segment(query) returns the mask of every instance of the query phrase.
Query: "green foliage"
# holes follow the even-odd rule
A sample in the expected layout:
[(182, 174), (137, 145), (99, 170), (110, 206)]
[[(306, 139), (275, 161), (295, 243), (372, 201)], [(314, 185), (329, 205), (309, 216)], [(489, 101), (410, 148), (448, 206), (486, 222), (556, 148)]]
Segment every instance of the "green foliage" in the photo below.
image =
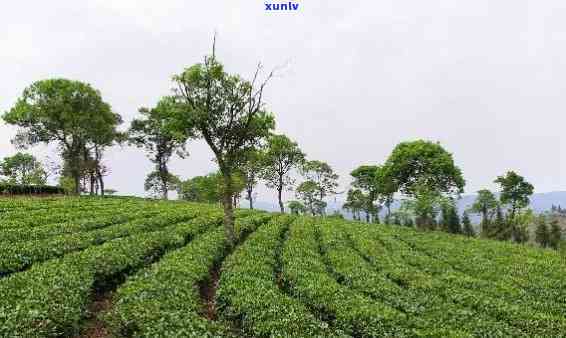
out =
[(327, 163), (313, 160), (304, 162), (299, 170), (306, 179), (296, 190), (296, 196), (305, 203), (310, 212), (314, 215), (324, 215), (327, 204), (324, 199), (328, 196), (336, 193), (335, 189), (339, 186), (337, 181), (339, 177)]
[(298, 215), (303, 214), (307, 212), (307, 209), (304, 204), (298, 201), (294, 200), (293, 201), (289, 201), (287, 204), (290, 211), (292, 215)]
[(462, 222), (462, 233), (467, 236), (470, 237), (475, 237), (476, 235), (475, 231), (471, 223), (471, 221), (467, 212), (466, 211), (463, 213)]
[(552, 248), (558, 250), (562, 241), (563, 233), (563, 231), (559, 223), (558, 219), (555, 218), (551, 220), (550, 225), (549, 236), (549, 240), (548, 245)]
[(269, 136), (275, 125), (274, 117), (264, 109), (263, 90), (272, 73), (267, 80), (257, 86), (258, 69), (252, 81), (243, 80), (240, 76), (227, 74), (224, 70), (222, 64), (218, 62), (213, 51), (213, 56), (205, 58), (204, 63), (195, 64), (172, 78), (177, 86), (175, 93), (177, 101), (182, 105), (176, 129), (186, 135), (192, 135), (204, 139), (214, 154), (224, 181), (222, 197), (225, 214), (225, 230), (227, 234), (227, 240), (231, 245), (235, 244), (233, 207), (235, 190), (232, 184), (232, 176), (239, 166), (245, 161), (247, 153), (258, 148), (265, 139)]
[(63, 190), (65, 194), (69, 195), (74, 193), (77, 189), (77, 187), (75, 181), (72, 177), (62, 175), (62, 176), (59, 177), (59, 187)]
[(0, 162), (0, 175), (7, 177), (7, 183), (15, 185), (46, 185), (47, 174), (41, 163), (32, 155), (18, 152), (13, 156), (4, 158), (2, 162)]
[(175, 185), (177, 181), (176, 177), (169, 172), (168, 164), (173, 154), (176, 154), (182, 158), (188, 156), (185, 146), (187, 139), (193, 135), (188, 132), (184, 133), (178, 131), (177, 124), (178, 123), (177, 117), (180, 113), (180, 106), (173, 97), (163, 97), (154, 109), (140, 108), (141, 118), (137, 118), (132, 121), (128, 134), (130, 143), (138, 147), (143, 149), (151, 156), (150, 159), (155, 165), (155, 171), (149, 174), (146, 180), (145, 190), (150, 191), (155, 194), (161, 194), (164, 199), (168, 199), (168, 191), (176, 189)]
[(313, 160), (304, 162), (301, 167), (301, 171), (303, 175), (306, 179), (308, 181), (314, 182), (317, 186), (319, 198), (321, 200), (330, 195), (336, 193), (335, 189), (339, 186), (337, 181), (339, 177), (327, 163), (320, 161)]
[[(566, 295), (564, 257), (558, 252), (505, 242), (489, 241), (438, 232), (423, 233), (406, 227), (364, 224), (331, 217), (313, 218), (237, 210), (235, 233), (239, 244), (232, 252), (225, 241), (227, 235), (220, 226), (223, 218), (221, 210), (210, 205), (131, 198), (48, 198), (0, 199), (0, 235), (6, 241), (0, 247), (0, 259), (4, 274), (0, 280), (0, 336), (21, 337), (73, 336), (81, 334), (96, 291), (116, 288), (109, 312), (100, 317), (115, 337), (192, 337), (246, 336), (267, 337), (299, 336), (318, 337), (350, 336), (371, 337), (395, 336), (460, 337), (509, 336), (559, 337), (566, 329), (566, 320), (563, 300)], [(198, 287), (214, 282), (215, 267), (221, 266), (216, 297), (216, 320), (210, 321), (204, 315)], [(532, 212), (518, 213), (517, 225), (533, 221)]]
[(149, 193), (153, 196), (163, 196), (164, 199), (166, 199), (167, 194), (166, 192), (170, 190), (176, 190), (180, 183), (180, 179), (176, 176), (170, 173), (166, 173), (167, 177), (163, 178), (164, 172), (156, 171), (152, 171), (146, 178), (144, 184), (144, 190)]
[[(159, 262), (136, 274), (117, 290), (115, 307), (105, 317), (116, 336), (155, 337), (211, 337), (226, 336), (227, 329), (216, 323), (207, 320), (200, 315), (201, 303), (199, 292), (195, 285), (209, 278), (209, 270), (227, 254), (225, 236), (221, 228), (214, 227), (202, 235), (197, 237), (183, 248), (164, 255)], [(268, 214), (258, 214), (238, 219), (236, 224), (238, 239), (244, 234), (254, 231), (257, 227), (271, 218)]]
[(32, 195), (55, 194), (62, 194), (65, 192), (62, 188), (54, 186), (38, 185), (17, 185), (2, 183), (0, 183), (0, 195)]
[[(55, 259), (43, 264), (34, 265), (24, 272), (15, 274), (0, 281), (0, 293), (4, 296), (0, 306), (1, 320), (4, 324), (0, 329), (1, 336), (12, 336), (16, 333), (21, 336), (31, 336), (76, 335), (90, 295), (97, 285), (102, 285), (113, 278), (143, 266), (169, 249), (178, 248), (184, 245), (197, 234), (220, 222), (221, 216), (217, 212), (191, 222), (175, 224), (171, 223), (161, 231), (141, 233), (111, 241), (97, 246), (90, 246), (86, 250), (67, 255), (59, 259)], [(213, 210), (208, 209), (208, 214)]]
[(293, 185), (295, 181), (290, 174), (292, 170), (300, 167), (303, 163), (306, 155), (302, 152), (297, 143), (291, 140), (286, 135), (271, 135), (268, 139), (261, 172), (261, 176), (268, 187), (276, 189), (278, 193), (278, 200), (281, 212), (284, 213), (284, 205), (282, 199), (282, 194), (283, 190), (288, 189)]
[(350, 189), (347, 194), (347, 198), (345, 203), (344, 203), (342, 208), (352, 213), (354, 220), (361, 220), (361, 213), (362, 211), (366, 212), (368, 204), (369, 204), (368, 200), (368, 196), (364, 194), (361, 190), (357, 189)]
[[(246, 241), (223, 265), (224, 272), (219, 283), (218, 298), (224, 317), (230, 320), (238, 321), (241, 317), (246, 319), (242, 321), (244, 336), (266, 337), (333, 336), (327, 324), (317, 319), (302, 302), (288, 295), (277, 286), (277, 279), (272, 270), (280, 268), (277, 253), (281, 238), (292, 219), (285, 217), (281, 217), (263, 226)], [(254, 293), (254, 297), (249, 296)]]
[(452, 155), (445, 150), (440, 144), (422, 140), (410, 142), (404, 142), (397, 145), (382, 168), (378, 169), (377, 179), (384, 187), (383, 196), (392, 200), (392, 192), (397, 190), (413, 199), (410, 205), (416, 217), (416, 226), (422, 229), (436, 229), (436, 217), (445, 195), (457, 194), (462, 193), (465, 183), (461, 171), (454, 163)]
[(535, 215), (533, 211), (529, 209), (530, 210), (521, 211), (515, 214), (514, 218), (510, 218), (510, 225), (509, 230), (511, 231), (513, 240), (514, 240), (518, 243), (524, 243), (528, 242), (530, 236), (529, 231), (530, 226), (535, 222)]
[(324, 318), (336, 318), (333, 322), (335, 328), (348, 335), (357, 335), (367, 337), (376, 337), (400, 334), (406, 330), (405, 326), (401, 324), (405, 320), (404, 316), (394, 309), (375, 300), (370, 299), (338, 283), (336, 279), (328, 273), (327, 267), (320, 253), (321, 248), (316, 238), (318, 226), (308, 219), (304, 218), (292, 224), (287, 242), (283, 250), (282, 258), (285, 269), (284, 282), (293, 296), (301, 300), (320, 316)]
[(445, 150), (440, 144), (422, 140), (411, 142), (405, 142), (398, 144), (389, 157), (385, 165), (386, 177), (393, 179), (394, 185), (403, 193), (409, 196), (415, 196), (426, 186), (429, 191), (439, 194), (442, 193), (462, 193), (465, 183), (461, 171), (454, 163), (452, 155)]
[(493, 229), (490, 229), (490, 233), (485, 236), (489, 238), (494, 238), (500, 240), (509, 240), (512, 236), (512, 232), (509, 226), (509, 221), (505, 218), (501, 207), (499, 205), (496, 209), (496, 215), (493, 227)]
[[(222, 202), (222, 192), (224, 183), (223, 178), (221, 173), (217, 172), (215, 173), (211, 173), (205, 176), (197, 176), (181, 183), (178, 187), (178, 192), (181, 199), (192, 202), (211, 203), (218, 203)], [(234, 192), (238, 193), (245, 189), (246, 183), (243, 176), (236, 172), (232, 177), (232, 188)]]
[(253, 201), (254, 203), (254, 192), (255, 188), (259, 182), (264, 164), (263, 162), (264, 156), (263, 150), (253, 150), (246, 153), (245, 162), (240, 166), (238, 171), (242, 174), (242, 178), (245, 182), (246, 198), (249, 202), (249, 208), (253, 210), (254, 208)]
[(378, 197), (379, 202), (384, 204), (387, 209), (387, 216), (390, 217), (391, 215), (391, 206), (394, 200), (394, 194), (399, 190), (393, 177), (391, 177), (392, 173), (384, 166), (377, 166), (374, 179), (375, 179), (374, 184), (376, 185)]
[[(187, 221), (195, 217), (195, 213), (168, 207), (163, 207), (156, 209), (163, 215), (154, 215), (143, 210), (139, 210), (137, 216), (132, 209), (131, 214), (136, 216), (132, 218), (110, 218), (106, 220), (101, 220), (97, 227), (92, 227), (89, 222), (85, 227), (79, 227), (77, 233), (55, 235), (31, 241), (24, 241), (16, 243), (1, 243), (0, 248), (0, 275), (8, 274), (19, 271), (33, 264), (62, 256), (66, 254), (123, 237), (156, 231), (180, 222)], [(23, 228), (22, 232), (30, 230)]]
[(430, 190), (428, 186), (421, 185), (415, 188), (414, 193), (414, 198), (411, 200), (406, 200), (404, 203), (406, 208), (410, 210), (415, 216), (415, 221), (416, 225), (419, 229), (432, 230), (436, 229), (436, 221), (441, 206), (445, 201), (444, 197), (436, 191)]
[(482, 215), (481, 228), (481, 232), (483, 237), (489, 237), (489, 234), (493, 232), (490, 228), (492, 224), (492, 219), (497, 211), (497, 207), (500, 205), (495, 196), (491, 191), (485, 189), (478, 191), (478, 195), (473, 205), (471, 206), (470, 211)]
[(104, 147), (115, 141), (119, 135), (116, 128), (122, 121), (121, 117), (117, 114), (113, 113), (109, 105), (102, 100), (100, 93), (87, 84), (81, 82), (62, 79), (51, 79), (36, 82), (25, 89), (22, 95), (11, 109), (2, 116), (6, 123), (21, 127), (13, 141), (17, 146), (25, 148), (40, 143), (49, 143), (56, 142), (61, 150), (61, 155), (70, 165), (72, 177), (75, 181), (75, 193), (79, 193), (78, 185), (82, 171), (81, 158), (88, 146), (97, 146)]
[(366, 222), (371, 222), (370, 216), (372, 218), (374, 223), (378, 223), (378, 214), (381, 206), (375, 204), (379, 197), (381, 192), (385, 186), (381, 184), (378, 184), (378, 172), (379, 166), (363, 165), (357, 168), (349, 174), (355, 179), (352, 183), (353, 187), (361, 190), (366, 195), (365, 202), (363, 206), (363, 210), (366, 215)]
[(545, 248), (549, 246), (550, 244), (550, 236), (549, 229), (548, 229), (546, 217), (542, 215), (538, 217), (536, 230), (535, 231), (535, 240), (541, 247)]
[(501, 193), (500, 200), (503, 205), (508, 205), (510, 209), (509, 219), (513, 219), (516, 212), (528, 206), (530, 202), (530, 197), (533, 193), (534, 189), (533, 185), (525, 181), (524, 177), (521, 176), (512, 171), (508, 171), (504, 176), (499, 176), (495, 181), (495, 183), (499, 184), (501, 188)]
[(296, 197), (301, 201), (302, 201), (308, 212), (312, 215), (322, 214), (322, 210), (326, 207), (326, 203), (319, 198), (320, 194), (319, 186), (316, 182), (312, 181), (305, 181), (298, 186), (296, 190)]
[(462, 233), (462, 229), (458, 212), (457, 208), (453, 200), (448, 200), (443, 203), (441, 208), (442, 214), (441, 225), (443, 230), (450, 233), (457, 234)]

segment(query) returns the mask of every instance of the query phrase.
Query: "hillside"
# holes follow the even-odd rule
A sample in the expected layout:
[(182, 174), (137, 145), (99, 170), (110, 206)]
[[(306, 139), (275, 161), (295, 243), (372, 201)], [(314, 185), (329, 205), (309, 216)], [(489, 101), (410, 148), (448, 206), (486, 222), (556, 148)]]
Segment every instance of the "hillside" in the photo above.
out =
[(496, 336), (562, 336), (566, 330), (566, 310), (562, 300), (566, 298), (565, 259), (555, 252), (502, 242), (472, 239), (438, 232), (425, 233), (402, 227), (371, 225), (343, 220), (300, 217), (237, 209), (236, 229), (238, 244), (233, 251), (225, 247), (221, 210), (209, 205), (117, 198), (45, 198), (41, 199), (0, 199), (0, 328), (1, 337), (39, 337), (62, 336), (89, 337), (257, 337), (280, 336), (322, 337), (443, 336), (451, 337)]

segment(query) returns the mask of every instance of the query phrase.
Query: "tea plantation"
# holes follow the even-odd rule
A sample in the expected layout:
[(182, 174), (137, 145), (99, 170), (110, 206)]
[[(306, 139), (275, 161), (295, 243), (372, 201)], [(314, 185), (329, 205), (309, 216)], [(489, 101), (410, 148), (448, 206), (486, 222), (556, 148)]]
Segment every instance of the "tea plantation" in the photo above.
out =
[(403, 227), (367, 224), (330, 218), (309, 218), (237, 209), (236, 228), (239, 244), (231, 251), (225, 247), (221, 208), (209, 205), (124, 198), (22, 198), (0, 200), (0, 336), (5, 337), (418, 337), (557, 337), (566, 335), (566, 261), (556, 252), (503, 242), (474, 239), (437, 232), (421, 232)]

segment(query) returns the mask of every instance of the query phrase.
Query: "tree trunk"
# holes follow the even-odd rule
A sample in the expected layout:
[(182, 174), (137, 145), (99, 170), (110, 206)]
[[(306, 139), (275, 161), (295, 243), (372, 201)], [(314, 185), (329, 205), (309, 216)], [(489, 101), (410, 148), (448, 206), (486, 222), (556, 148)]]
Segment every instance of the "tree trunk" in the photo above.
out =
[[(321, 206), (320, 211), (319, 209), (320, 213), (320, 216), (325, 216), (326, 212), (326, 208)], [(324, 194), (322, 190), (320, 193), (320, 201), (323, 202), (324, 196)]]
[(71, 171), (75, 185), (74, 190), (75, 195), (80, 195), (81, 182), (80, 161), (79, 155), (75, 155), (71, 160), (72, 164), (71, 167), (72, 167)]
[(74, 172), (73, 174), (74, 184), (75, 182), (74, 192), (76, 196), (80, 195), (80, 175), (78, 172)]
[(162, 187), (162, 197), (164, 200), (168, 200), (168, 183), (169, 173), (166, 164), (161, 163), (159, 167), (159, 174), (161, 179)]
[(281, 213), (283, 213), (285, 212), (284, 205), (282, 199), (282, 192), (283, 188), (284, 187), (280, 186), (278, 188), (278, 200), (280, 208)]
[(168, 189), (166, 185), (163, 187), (162, 196), (164, 200), (168, 200)]
[(249, 207), (252, 211), (254, 209), (253, 204), (253, 198), (252, 193), (253, 195), (253, 191), (252, 189), (248, 189), (247, 192), (249, 203)]
[(105, 189), (103, 176), (99, 173), (98, 176), (99, 185), (100, 189), (100, 193), (103, 198), (105, 194)]
[(232, 180), (230, 172), (224, 171), (223, 174), (224, 185), (223, 194), (224, 223), (224, 227), (227, 243), (229, 248), (233, 248), (236, 243), (236, 240), (234, 228), (233, 196), (232, 187)]
[(94, 176), (91, 171), (89, 179), (90, 183), (90, 195), (93, 196), (95, 195), (95, 180)]

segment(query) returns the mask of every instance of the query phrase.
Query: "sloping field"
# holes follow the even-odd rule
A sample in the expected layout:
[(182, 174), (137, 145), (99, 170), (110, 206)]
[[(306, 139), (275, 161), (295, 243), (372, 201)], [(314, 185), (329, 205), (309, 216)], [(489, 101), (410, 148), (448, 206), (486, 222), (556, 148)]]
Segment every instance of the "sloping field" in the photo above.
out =
[(420, 233), (407, 228), (374, 225), (331, 219), (316, 219), (238, 210), (236, 225), (239, 242), (234, 250), (226, 250), (220, 209), (209, 205), (116, 198), (94, 199), (0, 199), (0, 337), (7, 337), (292, 337), (336, 337), (430, 336), (443, 337), (494, 336), (557, 337), (566, 335), (566, 263), (557, 253), (506, 243), (472, 239), (440, 233)]

